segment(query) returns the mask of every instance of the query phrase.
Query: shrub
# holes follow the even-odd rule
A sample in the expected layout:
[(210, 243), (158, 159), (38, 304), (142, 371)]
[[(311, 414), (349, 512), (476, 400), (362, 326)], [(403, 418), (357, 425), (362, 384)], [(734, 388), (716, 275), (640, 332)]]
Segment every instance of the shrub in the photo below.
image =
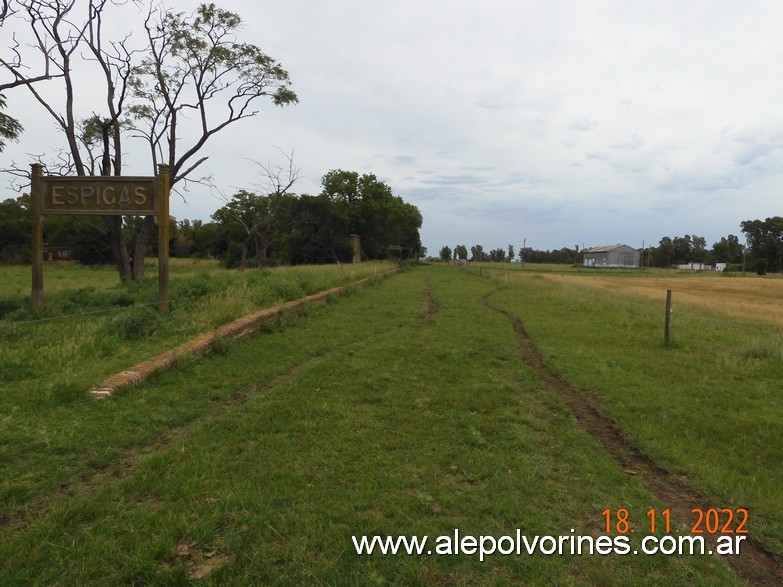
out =
[(237, 242), (231, 242), (225, 252), (221, 260), (222, 266), (228, 269), (238, 268), (241, 262), (242, 244)]
[(150, 336), (156, 332), (159, 326), (160, 316), (154, 308), (149, 306), (138, 306), (128, 311), (122, 311), (116, 314), (108, 320), (105, 329), (107, 335), (114, 335), (122, 338), (131, 340), (138, 339)]

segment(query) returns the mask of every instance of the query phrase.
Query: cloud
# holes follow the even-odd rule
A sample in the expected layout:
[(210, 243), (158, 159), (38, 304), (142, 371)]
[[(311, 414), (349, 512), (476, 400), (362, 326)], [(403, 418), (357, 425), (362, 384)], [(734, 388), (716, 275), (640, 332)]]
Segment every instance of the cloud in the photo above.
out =
[(582, 132), (587, 132), (592, 130), (598, 126), (598, 122), (595, 120), (591, 120), (586, 118), (582, 118), (571, 123), (568, 128), (573, 131)]
[[(302, 172), (297, 192), (318, 193), (322, 174), (337, 168), (374, 173), (424, 213), (423, 242), (432, 250), (458, 242), (521, 246), (522, 237), (538, 248), (659, 239), (664, 233), (702, 233), (712, 242), (736, 229), (741, 219), (779, 214), (779, 193), (783, 178), (783, 115), (779, 107), (783, 78), (776, 74), (783, 60), (778, 22), (783, 21), (783, 2), (751, 0), (747, 3), (661, 0), (655, 3), (566, 0), (556, 3), (498, 0), (491, 4), (455, 0), (447, 5), (400, 0), (379, 5), (356, 0), (321, 3), (298, 0), (260, 4), (226, 0), (220, 5), (243, 16), (243, 39), (255, 43), (289, 70), (301, 104), (283, 110), (263, 103), (258, 117), (229, 129), (207, 144), (203, 169), (227, 190), (254, 183), (255, 166), (247, 160), (273, 161), (278, 147), (293, 151)], [(26, 163), (27, 153), (49, 151), (59, 144), (44, 113), (23, 92), (7, 92), (8, 113), (21, 119), (28, 132), (1, 157)], [(216, 203), (195, 187), (186, 205), (174, 204), (179, 218), (208, 218)], [(149, 166), (143, 145), (128, 147), (128, 174), (144, 174)], [(76, 98), (86, 101), (93, 90), (81, 85)], [(178, 0), (177, 9), (188, 10), (196, 1)], [(92, 99), (80, 117), (97, 107)]]
[(418, 156), (404, 155), (399, 155), (391, 158), (392, 162), (398, 165), (407, 166), (411, 166), (417, 164), (419, 160)]

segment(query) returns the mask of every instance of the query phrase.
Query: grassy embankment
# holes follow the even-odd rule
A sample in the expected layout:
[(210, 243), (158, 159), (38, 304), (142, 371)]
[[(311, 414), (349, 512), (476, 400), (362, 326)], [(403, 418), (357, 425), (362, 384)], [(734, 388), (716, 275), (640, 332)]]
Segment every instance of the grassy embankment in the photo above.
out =
[(170, 425), (175, 426), (194, 416), (185, 389), (181, 397), (185, 403), (151, 414), (114, 409), (95, 420), (81, 418), (88, 388), (108, 376), (173, 347), (198, 334), (253, 311), (377, 274), (394, 266), (382, 263), (368, 263), (357, 266), (305, 267), (281, 268), (268, 271), (224, 271), (211, 261), (173, 261), (170, 284), (172, 313), (162, 317), (156, 312), (157, 284), (155, 279), (121, 285), (111, 267), (91, 268), (68, 264), (50, 264), (45, 269), (45, 314), (34, 317), (29, 311), (30, 267), (0, 267), (0, 458), (4, 468), (0, 490), (0, 519), (35, 496), (50, 491), (79, 473), (83, 465), (103, 467), (122, 451)]
[(171, 314), (162, 317), (156, 312), (157, 290), (156, 267), (150, 264), (146, 271), (153, 277), (133, 283), (121, 284), (112, 268), (56, 263), (47, 265), (44, 271), (45, 313), (34, 316), (30, 310), (30, 267), (0, 267), (0, 335), (4, 340), (0, 365), (0, 381), (18, 382), (14, 389), (23, 395), (25, 386), (34, 384), (38, 400), (49, 393), (68, 394), (67, 388), (80, 389), (150, 356), (166, 350), (191, 337), (259, 309), (369, 277), (392, 268), (391, 264), (380, 263), (334, 266), (305, 266), (241, 272), (221, 270), (216, 262), (172, 259), (170, 282)]
[[(767, 460), (780, 452), (779, 425), (758, 439), (747, 435), (754, 402), (770, 403), (777, 362), (750, 357), (741, 339), (726, 346), (719, 321), (706, 334), (678, 331), (676, 348), (662, 350), (658, 305), (528, 276), (502, 284), (449, 267), (419, 268), (284, 322), (281, 328), (221, 348), (219, 352), (159, 375), (144, 386), (100, 403), (86, 396), (86, 389), (112, 355), (91, 353), (99, 342), (83, 343), (84, 327), (70, 327), (74, 362), (44, 376), (33, 370), (53, 363), (45, 360), (3, 385), (0, 577), (11, 583), (169, 583), (202, 577), (213, 583), (340, 584), (406, 583), (507, 584), (732, 584), (735, 576), (716, 557), (495, 555), (481, 563), (476, 556), (357, 556), (351, 535), (452, 535), (456, 527), (464, 534), (503, 536), (508, 534), (597, 535), (604, 533), (603, 509), (628, 507), (636, 518), (651, 507), (666, 507), (616, 464), (575, 422), (563, 403), (521, 359), (509, 321), (479, 301), (499, 287), (491, 302), (519, 315), (542, 348), (547, 361), (575, 383), (598, 391), (608, 410), (632, 439), (665, 465), (686, 472), (706, 493), (752, 508), (751, 529), (771, 541), (780, 536), (773, 505), (781, 500)], [(720, 348), (736, 379), (682, 366), (700, 357), (717, 355)], [(428, 279), (438, 308), (433, 314), (422, 294)], [(157, 334), (142, 333), (136, 338), (158, 346)], [(718, 462), (716, 437), (730, 459)], [(779, 418), (779, 405), (762, 415), (766, 420)], [(743, 471), (729, 470), (744, 453)], [(170, 329), (191, 313), (175, 314)], [(710, 397), (721, 401), (711, 409), (703, 408)], [(715, 381), (725, 385), (711, 394)]]

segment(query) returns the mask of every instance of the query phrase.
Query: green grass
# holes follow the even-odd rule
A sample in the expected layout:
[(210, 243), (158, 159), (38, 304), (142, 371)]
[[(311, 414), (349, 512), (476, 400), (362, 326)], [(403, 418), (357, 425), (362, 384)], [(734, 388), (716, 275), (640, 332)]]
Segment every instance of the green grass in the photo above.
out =
[[(101, 402), (89, 399), (79, 386), (62, 381), (3, 400), (0, 576), (6, 584), (185, 584), (202, 572), (206, 584), (415, 584), (497, 585), (536, 584), (736, 584), (722, 560), (713, 557), (496, 555), (481, 563), (476, 555), (360, 556), (354, 552), (351, 535), (448, 535), (457, 528), (464, 534), (503, 536), (520, 529), (524, 535), (603, 534), (603, 509), (665, 507), (618, 467), (576, 423), (558, 397), (521, 361), (509, 320), (479, 303), (497, 284), (444, 266), (411, 270), (341, 298), (246, 341), (225, 343), (220, 352), (156, 376), (146, 385)], [(440, 311), (428, 316), (422, 293), (428, 279)], [(523, 290), (510, 288), (498, 294), (510, 305)], [(557, 295), (543, 290), (541, 304), (557, 302)]]
[[(47, 266), (48, 277), (71, 287), (47, 294), (47, 314), (43, 317), (31, 316), (27, 307), (18, 307), (0, 323), (0, 460), (5, 472), (0, 490), (0, 516), (19, 507), (38, 494), (56, 488), (85, 462), (101, 463), (111, 459), (119, 450), (167, 424), (176, 425), (192, 413), (188, 404), (148, 416), (151, 421), (135, 423), (135, 414), (110, 411), (107, 417), (85, 392), (96, 382), (177, 345), (191, 337), (254, 310), (376, 274), (391, 266), (371, 263), (354, 266), (280, 268), (269, 271), (250, 270), (243, 273), (221, 270), (213, 262), (174, 262), (171, 283), (173, 312), (163, 317), (154, 311), (157, 287), (154, 279), (121, 285), (110, 268), (95, 269), (66, 264)], [(2, 292), (23, 306), (30, 301), (7, 293), (15, 290), (22, 268), (0, 267)], [(117, 299), (130, 300), (117, 305)]]
[(29, 295), (19, 293), (19, 282), (26, 267), (0, 267), (0, 335), (4, 343), (0, 349), (0, 380), (15, 383), (8, 391), (0, 382), (0, 392), (5, 400), (44, 393), (53, 381), (87, 387), (111, 374), (172, 347), (194, 336), (256, 310), (375, 275), (391, 268), (391, 264), (377, 263), (323, 267), (297, 267), (239, 272), (219, 269), (214, 262), (182, 260), (172, 264), (170, 283), (171, 314), (164, 316), (157, 315), (157, 280), (152, 278), (121, 285), (111, 267), (93, 268), (67, 264), (53, 264), (44, 271), (48, 280), (62, 287), (45, 285), (45, 311), (42, 316), (31, 314)]
[(695, 492), (706, 496), (703, 507), (745, 507), (751, 511), (750, 529), (776, 554), (783, 555), (783, 472), (779, 466), (783, 441), (783, 403), (780, 397), (780, 382), (783, 375), (782, 347), (783, 331), (770, 325), (740, 322), (680, 306), (672, 322), (674, 344), (670, 349), (663, 346), (664, 305), (623, 295), (622, 289), (598, 291), (573, 284), (554, 283), (546, 280), (526, 280), (517, 286), (504, 288), (492, 300), (522, 319), (550, 367), (577, 386), (597, 393), (606, 412), (617, 421), (633, 443), (671, 472), (686, 475)]

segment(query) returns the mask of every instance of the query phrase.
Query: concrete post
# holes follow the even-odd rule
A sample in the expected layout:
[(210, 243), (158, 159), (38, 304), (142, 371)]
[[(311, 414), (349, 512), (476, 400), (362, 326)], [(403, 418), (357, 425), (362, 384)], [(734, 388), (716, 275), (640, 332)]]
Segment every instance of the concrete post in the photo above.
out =
[(355, 264), (361, 262), (361, 239), (360, 235), (356, 234), (350, 234), (351, 241), (353, 249), (353, 258), (352, 262)]

